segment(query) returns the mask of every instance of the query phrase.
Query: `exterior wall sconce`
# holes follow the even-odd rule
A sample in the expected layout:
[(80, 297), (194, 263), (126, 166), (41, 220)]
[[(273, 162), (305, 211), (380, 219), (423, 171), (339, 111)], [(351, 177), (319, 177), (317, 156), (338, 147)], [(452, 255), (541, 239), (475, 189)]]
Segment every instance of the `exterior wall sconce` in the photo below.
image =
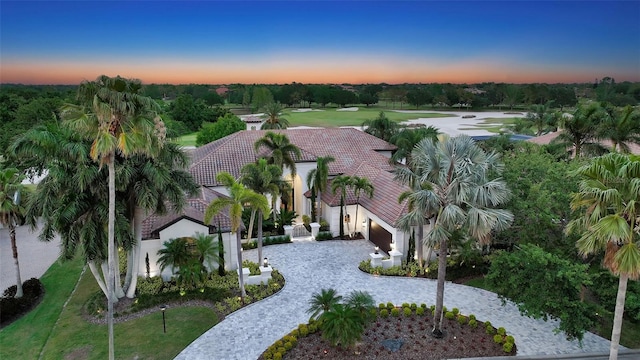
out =
[(269, 266), (268, 259), (266, 256), (263, 260), (263, 267), (265, 267), (265, 268)]
[(350, 222), (350, 214), (346, 214), (344, 217), (344, 222), (348, 222), (346, 223)]

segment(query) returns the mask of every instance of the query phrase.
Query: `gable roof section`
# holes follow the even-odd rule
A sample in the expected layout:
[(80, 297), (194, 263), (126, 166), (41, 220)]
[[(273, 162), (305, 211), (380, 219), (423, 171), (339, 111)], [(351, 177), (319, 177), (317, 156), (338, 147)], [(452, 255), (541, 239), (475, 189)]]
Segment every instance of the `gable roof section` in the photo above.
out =
[[(318, 157), (332, 156), (337, 160), (329, 164), (329, 171), (330, 175), (342, 174), (364, 162), (387, 171), (392, 170), (392, 166), (388, 164), (388, 158), (377, 151), (393, 151), (395, 146), (373, 136), (353, 128), (326, 128), (324, 129), (297, 129), (279, 130), (273, 131), (286, 134), (290, 141), (301, 149), (302, 156), (296, 162), (315, 162)], [(267, 156), (268, 152), (264, 149), (255, 152), (254, 144), (257, 140), (265, 135), (267, 131), (259, 130), (238, 132), (203, 146), (193, 151), (189, 170), (197, 182), (203, 186), (211, 187), (219, 185), (215, 178), (219, 172), (226, 171), (236, 178), (240, 177), (240, 170), (244, 164), (254, 162), (261, 156)]]
[[(158, 215), (154, 214), (146, 218), (142, 223), (142, 240), (159, 238), (159, 232), (181, 220), (186, 219), (204, 225), (204, 214), (208, 205), (215, 199), (220, 197), (224, 197), (224, 195), (205, 187), (201, 187), (199, 196), (195, 198), (187, 199), (184, 209), (179, 212), (170, 211), (164, 215)], [(219, 224), (222, 232), (229, 232), (231, 227), (231, 222), (226, 210), (213, 217), (210, 227), (210, 231), (213, 231)]]
[[(371, 182), (374, 188), (374, 197), (370, 198), (364, 194), (360, 194), (359, 204), (378, 217), (387, 223), (394, 226), (399, 218), (406, 212), (407, 200), (398, 204), (398, 199), (401, 193), (410, 189), (394, 180), (394, 175), (387, 171), (380, 169), (365, 162), (363, 162), (355, 169), (348, 171), (347, 175), (352, 176), (365, 177)], [(322, 201), (332, 206), (339, 206), (340, 200), (340, 195), (338, 191), (334, 196), (331, 191), (331, 180), (327, 186), (328, 191), (322, 192)], [(356, 198), (351, 188), (346, 191), (346, 197), (345, 201), (346, 205), (356, 205)]]

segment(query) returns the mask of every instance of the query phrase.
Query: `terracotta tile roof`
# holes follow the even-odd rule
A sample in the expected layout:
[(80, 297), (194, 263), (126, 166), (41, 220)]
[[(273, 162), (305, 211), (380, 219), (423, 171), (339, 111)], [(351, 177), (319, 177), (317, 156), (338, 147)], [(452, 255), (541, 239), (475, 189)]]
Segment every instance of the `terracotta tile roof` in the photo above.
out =
[[(183, 210), (179, 212), (170, 211), (164, 215), (152, 215), (143, 220), (142, 225), (142, 239), (156, 239), (160, 237), (158, 232), (183, 219), (187, 219), (204, 225), (204, 214), (206, 209), (210, 202), (219, 197), (224, 197), (224, 195), (208, 188), (202, 187), (199, 196), (195, 198), (188, 199)], [(221, 212), (213, 218), (211, 222), (210, 233), (216, 231), (219, 223), (222, 232), (229, 232), (231, 225), (227, 212)]]
[[(364, 162), (379, 168), (390, 171), (392, 167), (388, 163), (388, 157), (375, 151), (394, 151), (395, 146), (375, 137), (353, 128), (327, 128), (325, 129), (295, 129), (274, 131), (285, 133), (290, 141), (301, 149), (302, 155), (298, 162), (314, 162), (318, 157), (331, 155), (337, 160), (329, 164), (329, 171), (330, 175), (342, 174)], [(193, 150), (190, 171), (200, 185), (212, 187), (218, 185), (215, 177), (218, 172), (226, 171), (238, 179), (242, 165), (255, 161), (258, 157), (268, 155), (265, 149), (258, 153), (254, 150), (254, 142), (264, 136), (267, 131), (258, 130), (238, 132)]]
[[(352, 170), (347, 171), (346, 175), (352, 176), (365, 177), (371, 182), (374, 188), (374, 197), (370, 198), (363, 194), (360, 195), (359, 204), (377, 216), (390, 225), (394, 225), (401, 215), (405, 214), (406, 208), (406, 201), (402, 203), (398, 203), (398, 199), (401, 193), (410, 189), (394, 181), (392, 173), (363, 162), (359, 166)], [(331, 193), (331, 180), (327, 186), (329, 190), (322, 193), (322, 201), (332, 206), (339, 206), (340, 200), (340, 195), (337, 191), (335, 195)], [(346, 205), (352, 205), (356, 204), (356, 198), (352, 189), (348, 189), (345, 201)]]

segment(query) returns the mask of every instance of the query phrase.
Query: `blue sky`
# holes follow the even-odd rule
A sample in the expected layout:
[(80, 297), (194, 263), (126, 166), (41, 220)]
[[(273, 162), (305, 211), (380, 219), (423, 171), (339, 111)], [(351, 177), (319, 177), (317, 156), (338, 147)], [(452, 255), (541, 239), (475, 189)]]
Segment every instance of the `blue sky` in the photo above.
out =
[(0, 39), (1, 83), (75, 83), (104, 74), (139, 78), (148, 83), (286, 83), (290, 82), (323, 83), (484, 82), (590, 82), (607, 75), (622, 80), (640, 81), (640, 1), (393, 1), (131, 1), (127, 2), (113, 1), (0, 1)]

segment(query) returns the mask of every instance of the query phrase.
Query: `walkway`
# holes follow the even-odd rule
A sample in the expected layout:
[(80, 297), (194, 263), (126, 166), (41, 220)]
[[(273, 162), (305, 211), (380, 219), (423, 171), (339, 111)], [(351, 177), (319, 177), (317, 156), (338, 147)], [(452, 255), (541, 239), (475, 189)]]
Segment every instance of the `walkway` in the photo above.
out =
[[(406, 278), (378, 277), (363, 273), (357, 268), (360, 261), (367, 258), (374, 245), (365, 240), (347, 241), (304, 242), (264, 247), (263, 251), (269, 262), (285, 276), (286, 285), (279, 293), (260, 302), (252, 304), (230, 315), (183, 350), (175, 359), (234, 359), (245, 360), (256, 359), (267, 347), (300, 324), (308, 322), (307, 303), (313, 293), (323, 288), (333, 287), (343, 296), (354, 290), (369, 291), (377, 303), (390, 301), (398, 305), (404, 302), (430, 305), (435, 303), (436, 284), (435, 280)], [(458, 307), (463, 314), (475, 314), (480, 321), (489, 320), (496, 327), (505, 327), (508, 333), (515, 336), (519, 355), (608, 352), (609, 341), (590, 333), (585, 334), (582, 349), (577, 341), (568, 342), (562, 334), (554, 334), (554, 323), (535, 320), (522, 316), (514, 305), (503, 306), (495, 294), (479, 289), (451, 283), (446, 283), (444, 305), (449, 308)], [(244, 252), (246, 259), (257, 261), (255, 250)]]
[[(43, 242), (38, 239), (39, 229), (34, 232), (30, 230), (29, 226), (20, 226), (16, 228), (16, 243), (18, 250), (18, 257), (19, 261), (21, 278), (23, 282), (31, 278), (40, 278), (57, 259), (60, 253), (60, 239), (57, 235), (51, 242)], [(0, 291), (3, 291), (10, 286), (15, 285), (16, 281), (15, 265), (11, 248), (9, 230), (4, 228), (0, 228)]]

